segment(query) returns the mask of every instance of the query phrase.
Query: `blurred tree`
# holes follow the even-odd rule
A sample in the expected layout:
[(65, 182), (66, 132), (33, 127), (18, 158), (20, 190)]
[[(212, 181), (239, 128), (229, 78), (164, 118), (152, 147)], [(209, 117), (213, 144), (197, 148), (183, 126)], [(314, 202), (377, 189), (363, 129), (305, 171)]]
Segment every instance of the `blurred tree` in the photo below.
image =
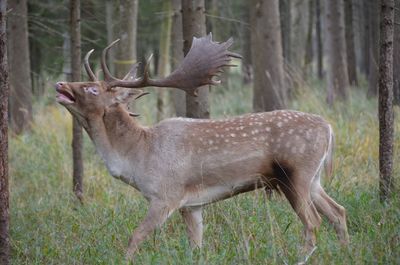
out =
[(369, 52), (370, 54), (368, 76), (368, 90), (367, 94), (369, 97), (377, 95), (378, 87), (378, 77), (379, 55), (379, 39), (380, 35), (379, 30), (380, 10), (379, 5), (380, 7), (380, 1), (367, 1), (370, 16), (369, 17)]
[(388, 200), (393, 188), (392, 176), (393, 162), (393, 142), (394, 138), (393, 115), (393, 43), (394, 21), (394, 0), (381, 0), (380, 3), (381, 7), (380, 28), (379, 81), (379, 133), (380, 137), (379, 142), (379, 159), (380, 181), (380, 197), (383, 202)]
[(8, 173), (8, 102), (9, 90), (8, 75), (7, 52), (6, 15), (7, 17), (7, 0), (2, 0), (0, 3), (0, 264), (7, 265), (10, 263), (10, 251), (9, 228), (9, 196)]
[(284, 80), (283, 61), (281, 39), (279, 12), (279, 5), (278, 0), (253, 0), (251, 3), (250, 17), (251, 31), (252, 59), (254, 70), (254, 87), (253, 108), (255, 112), (263, 111), (267, 111), (284, 108), (286, 99), (286, 89), (284, 85)]
[(250, 9), (249, 5), (244, 5), (242, 8), (242, 21), (244, 21), (241, 28), (242, 32), (240, 38), (242, 41), (242, 46), (241, 44), (243, 58), (242, 61), (242, 74), (243, 78), (242, 79), (244, 84), (249, 84), (253, 79), (253, 75), (251, 51), (251, 36), (250, 19), (249, 14), (250, 16)]
[[(183, 58), (183, 51), (182, 20), (182, 15), (181, 0), (172, 0), (172, 8), (173, 16), (172, 14), (171, 37), (171, 69), (176, 69), (179, 64)], [(174, 88), (173, 93), (173, 100), (176, 113), (176, 116), (181, 117), (186, 116), (186, 98), (185, 92)]]
[(308, 8), (308, 4), (309, 0), (292, 0), (291, 4), (291, 14), (292, 18), (291, 25), (291, 32), (292, 36), (291, 43), (291, 66), (293, 70), (299, 74), (301, 73), (301, 70), (304, 64), (305, 52), (304, 48), (306, 44), (308, 19), (310, 18), (307, 15)]
[(308, 3), (308, 21), (307, 34), (305, 46), (305, 51), (304, 64), (303, 71), (306, 76), (312, 74), (313, 49), (313, 35), (314, 21), (315, 7), (314, 9), (315, 4), (315, 0), (309, 0)]
[(291, 61), (291, 0), (280, 0), (279, 3), (280, 21), (281, 25), (282, 45), (282, 50), (285, 63), (290, 63)]
[[(114, 23), (115, 7), (114, 9), (113, 1), (111, 0), (106, 0), (105, 10), (106, 12), (106, 22), (107, 38), (107, 42), (108, 44), (112, 42), (116, 39), (114, 32), (114, 28), (117, 23)], [(113, 49), (110, 49), (108, 53), (108, 57), (107, 59), (109, 63), (109, 68), (110, 70), (114, 75), (115, 71), (115, 66), (114, 62), (115, 58), (115, 54)]]
[(128, 73), (133, 63), (136, 63), (137, 59), (136, 40), (137, 42), (137, 30), (138, 8), (138, 0), (120, 0), (119, 13), (119, 38), (121, 38), (121, 42), (119, 43), (115, 61), (116, 77), (122, 78)]
[(8, 53), (10, 72), (10, 96), (9, 100), (10, 122), (11, 127), (16, 134), (20, 134), (25, 130), (29, 128), (32, 120), (32, 91), (30, 71), (29, 42), (28, 44), (28, 27), (27, 20), (28, 16), (27, 9), (27, 0), (16, 0), (14, 1), (10, 1), (8, 8), (10, 10), (8, 24)]
[(393, 56), (394, 56), (393, 60), (393, 68), (394, 88), (393, 86), (394, 94), (394, 102), (395, 104), (400, 106), (400, 0), (395, 0), (395, 11), (394, 20), (395, 18), (394, 27), (394, 36), (393, 49), (394, 47)]
[[(159, 38), (159, 54), (158, 71), (157, 69), (158, 75), (163, 77), (168, 74), (170, 57), (171, 29), (172, 18), (170, 14), (171, 14), (171, 1), (164, 1), (162, 9), (162, 13), (164, 14), (163, 19), (161, 24), (161, 28)], [(166, 110), (167, 105), (165, 104), (166, 98), (166, 89), (157, 89), (157, 111), (156, 118), (158, 122), (165, 118)]]
[(360, 23), (363, 25), (359, 28), (361, 29), (360, 34), (360, 39), (362, 54), (359, 67), (362, 73), (364, 73), (367, 78), (368, 78), (369, 74), (370, 59), (370, 44), (371, 46), (370, 39), (370, 23), (371, 11), (369, 7), (370, 7), (370, 1), (360, 0), (359, 1), (358, 3), (361, 9), (360, 14)]
[(316, 39), (317, 45), (316, 43), (317, 49), (317, 72), (318, 78), (322, 80), (323, 78), (323, 49), (322, 32), (321, 27), (322, 29), (321, 20), (321, 0), (316, 0), (315, 7), (316, 5), (316, 11), (315, 9), (316, 15)]
[[(71, 46), (70, 44), (71, 52), (70, 51), (71, 59), (71, 76), (72, 82), (77, 82), (81, 80), (81, 34), (80, 23), (81, 19), (80, 12), (80, 0), (70, 0), (70, 32)], [(72, 142), (73, 156), (73, 190), (75, 194), (82, 204), (83, 201), (83, 157), (82, 153), (83, 135), (82, 128), (77, 120), (73, 117), (73, 138)]]
[[(190, 49), (192, 42), (193, 37), (201, 37), (206, 35), (205, 14), (205, 9), (204, 0), (182, 0), (182, 14), (183, 36), (184, 43), (183, 44), (184, 54), (186, 55)], [(188, 94), (186, 96), (186, 113), (187, 117), (194, 118), (209, 118), (210, 114), (209, 109), (208, 97), (209, 91), (209, 86), (203, 86), (198, 89), (198, 96), (194, 97)]]
[(350, 85), (358, 86), (357, 72), (356, 67), (356, 58), (354, 42), (354, 34), (353, 19), (354, 21), (353, 14), (353, 4), (354, 0), (344, 0), (345, 7), (344, 11), (345, 17), (345, 33), (346, 47), (347, 61), (347, 65), (349, 80)]
[(331, 106), (336, 99), (346, 100), (348, 96), (348, 77), (346, 61), (346, 56), (345, 35), (344, 28), (343, 5), (343, 0), (325, 0), (325, 13), (326, 43), (326, 48), (328, 59), (327, 79), (328, 83), (328, 95), (327, 100), (329, 105)]

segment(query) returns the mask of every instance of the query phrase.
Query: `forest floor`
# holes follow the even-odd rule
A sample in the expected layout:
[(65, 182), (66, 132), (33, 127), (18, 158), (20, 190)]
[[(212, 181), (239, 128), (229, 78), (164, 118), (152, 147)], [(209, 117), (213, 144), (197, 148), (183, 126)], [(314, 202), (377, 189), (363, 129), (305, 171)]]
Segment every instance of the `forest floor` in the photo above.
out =
[[(85, 167), (84, 188), (85, 204), (81, 206), (72, 193), (71, 165), (71, 116), (63, 107), (55, 104), (54, 95), (51, 90), (35, 107), (35, 119), (30, 132), (17, 137), (10, 137), (10, 167), (12, 264), (124, 264), (124, 255), (129, 236), (146, 213), (147, 203), (137, 191), (109, 175), (86, 134), (84, 141), (84, 161)], [(319, 114), (327, 119), (333, 126), (336, 137), (334, 172), (332, 177), (323, 179), (323, 185), (328, 193), (347, 209), (348, 225), (351, 242), (348, 248), (341, 247), (331, 226), (325, 219), (317, 235), (318, 248), (310, 259), (310, 264), (400, 264), (400, 200), (398, 195), (400, 179), (400, 110), (396, 106), (396, 121), (394, 174), (396, 183), (396, 191), (391, 203), (387, 205), (380, 204), (378, 193), (378, 130), (377, 99), (367, 99), (365, 89), (353, 88), (350, 100), (346, 103), (338, 103), (331, 109), (326, 107), (324, 85), (313, 83), (298, 90), (290, 108)], [(178, 213), (174, 215), (142, 245), (136, 259), (137, 264), (293, 264), (300, 260), (302, 225), (285, 199), (276, 193), (268, 200), (262, 191), (248, 193), (205, 207), (203, 249), (191, 251), (186, 237), (185, 228)], [(238, 79), (230, 89), (212, 88), (211, 111), (213, 117), (222, 117), (251, 112), (251, 87), (240, 88)], [(138, 112), (142, 114), (141, 123), (154, 124), (155, 97), (154, 93), (138, 103)]]

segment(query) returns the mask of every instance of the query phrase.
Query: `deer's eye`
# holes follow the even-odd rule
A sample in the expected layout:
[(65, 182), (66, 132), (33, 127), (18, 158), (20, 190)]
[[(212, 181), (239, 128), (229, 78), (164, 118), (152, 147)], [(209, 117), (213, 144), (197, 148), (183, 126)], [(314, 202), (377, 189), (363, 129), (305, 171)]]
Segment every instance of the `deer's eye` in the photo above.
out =
[(87, 93), (89, 93), (97, 96), (99, 93), (99, 91), (97, 87), (84, 87), (84, 91)]

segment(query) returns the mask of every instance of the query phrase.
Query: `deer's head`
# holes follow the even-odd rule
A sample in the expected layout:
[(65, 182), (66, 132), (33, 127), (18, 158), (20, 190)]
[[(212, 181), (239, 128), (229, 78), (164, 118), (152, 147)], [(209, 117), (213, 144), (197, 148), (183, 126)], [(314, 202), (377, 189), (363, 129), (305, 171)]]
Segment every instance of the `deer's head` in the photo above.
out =
[(181, 89), (194, 96), (197, 95), (197, 88), (204, 85), (209, 85), (217, 84), (221, 82), (212, 78), (222, 72), (222, 67), (227, 66), (235, 66), (229, 64), (231, 57), (241, 58), (241, 56), (227, 50), (233, 43), (232, 39), (222, 43), (213, 42), (211, 32), (208, 36), (200, 38), (193, 38), (192, 47), (177, 69), (168, 76), (160, 79), (149, 79), (148, 66), (147, 62), (144, 71), (143, 76), (137, 78), (137, 72), (138, 64), (135, 64), (125, 78), (121, 80), (111, 75), (106, 63), (106, 59), (108, 51), (118, 40), (113, 42), (103, 50), (101, 63), (101, 67), (104, 74), (104, 81), (99, 80), (90, 67), (89, 58), (93, 50), (89, 51), (86, 55), (84, 61), (85, 69), (91, 82), (58, 82), (56, 85), (57, 96), (57, 101), (64, 106), (77, 118), (82, 122), (82, 119), (89, 118), (93, 115), (102, 115), (107, 108), (116, 104), (125, 104), (130, 101), (138, 98), (148, 93), (138, 89), (151, 86), (156, 87), (171, 87)]

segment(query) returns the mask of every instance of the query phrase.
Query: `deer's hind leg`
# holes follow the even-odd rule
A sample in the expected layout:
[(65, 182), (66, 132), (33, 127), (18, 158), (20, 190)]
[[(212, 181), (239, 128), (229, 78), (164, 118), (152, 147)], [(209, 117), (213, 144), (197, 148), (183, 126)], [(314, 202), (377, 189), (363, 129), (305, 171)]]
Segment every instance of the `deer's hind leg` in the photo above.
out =
[(279, 163), (278, 167), (274, 166), (274, 173), (277, 177), (279, 181), (279, 186), (282, 191), (303, 224), (304, 226), (304, 233), (305, 243), (304, 250), (307, 254), (313, 251), (316, 245), (316, 239), (315, 232), (319, 227), (321, 223), (321, 219), (311, 198), (310, 190), (311, 186), (310, 179), (308, 172), (303, 172), (299, 170), (295, 172), (289, 168)]
[(180, 209), (180, 212), (183, 218), (186, 225), (186, 229), (190, 244), (191, 248), (195, 248), (197, 247), (201, 248), (202, 245), (203, 229), (202, 207), (201, 206), (197, 207), (187, 207)]
[(314, 180), (312, 185), (312, 189), (311, 193), (312, 199), (317, 209), (322, 215), (326, 216), (333, 225), (335, 229), (337, 236), (341, 243), (345, 245), (349, 243), (349, 237), (347, 229), (345, 208), (334, 201), (324, 190), (320, 184), (319, 177)]

